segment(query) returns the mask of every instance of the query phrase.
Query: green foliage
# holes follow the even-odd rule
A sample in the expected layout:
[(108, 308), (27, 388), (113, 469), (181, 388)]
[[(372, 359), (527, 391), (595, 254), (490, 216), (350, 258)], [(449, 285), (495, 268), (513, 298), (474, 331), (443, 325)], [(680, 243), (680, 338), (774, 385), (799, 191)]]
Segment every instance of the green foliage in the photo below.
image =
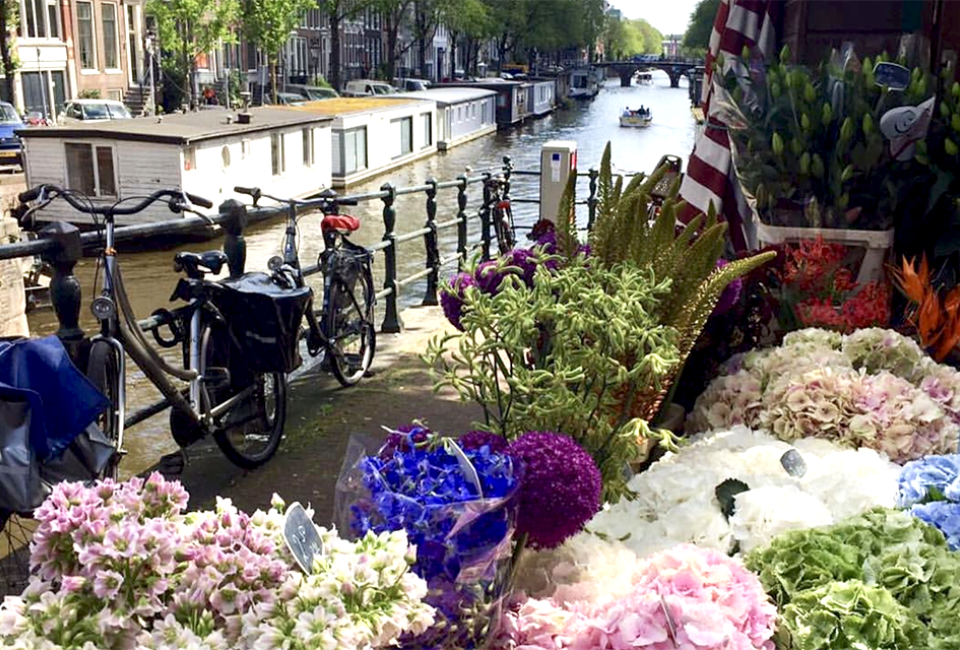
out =
[(679, 364), (676, 330), (658, 323), (655, 317), (662, 299), (669, 299), (670, 281), (656, 281), (649, 269), (627, 264), (599, 268), (583, 257), (575, 257), (553, 274), (540, 264), (531, 290), (511, 274), (494, 297), (471, 287), (466, 292), (462, 321), (464, 333), (433, 338), (424, 357), (435, 371), (437, 388), (452, 387), (462, 398), (482, 405), (485, 418), (481, 426), (511, 439), (529, 430), (555, 430), (571, 435), (595, 458), (604, 480), (604, 499), (617, 499), (625, 489), (625, 465), (639, 455), (639, 442), (654, 435), (643, 420), (629, 417), (621, 405), (649, 398), (648, 388), (660, 389)]
[(314, 7), (316, 0), (243, 0), (241, 14), (243, 29), (247, 38), (258, 46), (268, 57), (274, 64), (290, 37), (290, 33), (299, 25), (302, 13)]
[(688, 50), (704, 51), (708, 49), (714, 21), (721, 3), (720, 0), (699, 0), (691, 15), (688, 26), (683, 38), (683, 47)]
[(778, 633), (778, 647), (817, 650), (854, 647), (873, 648), (933, 648), (944, 650), (960, 647), (960, 629), (956, 624), (956, 613), (960, 607), (960, 588), (955, 577), (960, 575), (960, 555), (949, 550), (941, 532), (903, 511), (876, 509), (830, 527), (790, 532), (776, 537), (769, 547), (752, 552), (745, 559), (748, 568), (758, 573), (762, 584), (782, 611), (782, 621)]
[(101, 99), (101, 91), (98, 89), (85, 89), (79, 92), (79, 99)]

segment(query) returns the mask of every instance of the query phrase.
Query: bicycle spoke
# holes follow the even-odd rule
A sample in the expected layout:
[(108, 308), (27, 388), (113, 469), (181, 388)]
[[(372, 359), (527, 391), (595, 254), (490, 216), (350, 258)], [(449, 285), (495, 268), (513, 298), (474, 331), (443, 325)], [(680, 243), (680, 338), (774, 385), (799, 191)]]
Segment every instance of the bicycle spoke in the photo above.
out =
[(34, 520), (10, 513), (0, 513), (0, 565), (0, 596), (19, 594), (27, 584), (29, 577), (29, 545), (37, 524)]

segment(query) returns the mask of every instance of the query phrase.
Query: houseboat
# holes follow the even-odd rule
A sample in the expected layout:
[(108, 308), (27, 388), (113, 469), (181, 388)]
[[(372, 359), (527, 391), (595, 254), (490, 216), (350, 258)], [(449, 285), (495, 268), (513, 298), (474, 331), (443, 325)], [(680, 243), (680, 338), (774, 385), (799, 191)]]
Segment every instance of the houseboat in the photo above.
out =
[(571, 71), (570, 96), (573, 99), (592, 99), (599, 93), (599, 84), (595, 70), (592, 68), (580, 68)]
[(527, 115), (535, 117), (541, 117), (551, 112), (554, 108), (556, 104), (556, 83), (554, 79), (538, 79), (529, 81), (527, 92)]
[[(257, 186), (273, 196), (304, 197), (331, 186), (331, 116), (307, 115), (282, 107), (254, 108), (240, 115), (229, 111), (205, 111), (152, 118), (86, 123), (60, 127), (24, 129), (18, 132), (23, 144), (27, 187), (48, 183), (74, 189), (106, 202), (136, 196), (144, 196), (160, 189), (179, 188), (218, 203), (231, 197), (245, 202), (250, 198), (233, 193), (234, 186)], [(36, 215), (42, 220), (64, 220), (88, 227), (94, 225), (90, 216), (75, 212), (66, 202), (56, 201)], [(117, 222), (124, 225), (182, 218), (162, 204), (155, 204), (139, 214), (117, 217)]]
[(497, 95), (496, 91), (479, 88), (452, 87), (442, 87), (394, 95), (397, 100), (405, 100), (409, 98), (430, 100), (436, 103), (437, 125), (437, 148), (442, 151), (471, 140), (497, 131), (496, 110)]
[(331, 118), (332, 182), (334, 188), (344, 188), (403, 165), (416, 159), (434, 154), (437, 150), (437, 106), (435, 101), (410, 98), (415, 93), (406, 93), (397, 97), (371, 97), (339, 98), (305, 103), (288, 109), (304, 115)]
[(499, 128), (509, 128), (523, 121), (527, 111), (527, 95), (529, 82), (511, 81), (496, 79), (489, 79), (481, 82), (453, 82), (435, 85), (434, 88), (451, 87), (461, 87), (491, 90), (497, 93), (496, 104), (496, 121)]

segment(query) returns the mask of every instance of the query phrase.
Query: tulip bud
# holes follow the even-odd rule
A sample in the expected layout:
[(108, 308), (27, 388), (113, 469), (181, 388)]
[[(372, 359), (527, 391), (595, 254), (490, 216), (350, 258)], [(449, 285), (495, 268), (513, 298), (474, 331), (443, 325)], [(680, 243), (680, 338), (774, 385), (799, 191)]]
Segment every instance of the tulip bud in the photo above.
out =
[(801, 141), (797, 138), (793, 138), (790, 142), (790, 149), (794, 156), (800, 156), (803, 151), (803, 145)]
[(849, 204), (850, 198), (848, 194), (844, 193), (844, 194), (840, 196), (837, 202), (837, 207), (841, 210), (845, 210)]
[(940, 111), (941, 117), (945, 120), (949, 120), (951, 113), (949, 106), (943, 101), (941, 101), (940, 106)]
[(830, 103), (826, 102), (823, 106), (821, 120), (822, 125), (826, 127), (830, 125), (833, 119), (832, 108)]
[(770, 88), (771, 96), (775, 99), (779, 99), (782, 93), (781, 86), (777, 83), (773, 83)]
[(841, 181), (845, 182), (849, 180), (853, 177), (854, 173), (854, 168), (852, 164), (848, 164), (843, 170), (841, 174)]
[(743, 97), (743, 92), (742, 87), (738, 86), (734, 89), (732, 97), (735, 103), (739, 105), (742, 101)]
[(800, 118), (801, 126), (804, 131), (809, 131), (811, 127), (810, 117), (806, 113), (802, 113)]
[(788, 45), (784, 45), (779, 54), (779, 60), (782, 65), (788, 62), (790, 57), (790, 51)]
[(872, 134), (874, 129), (874, 125), (872, 117), (870, 113), (866, 113), (863, 117), (862, 123), (862, 127), (864, 134), (868, 135)]
[(865, 57), (863, 60), (863, 70), (872, 72), (874, 65), (870, 57)]
[(808, 152), (804, 152), (800, 158), (799, 165), (800, 163), (800, 170), (803, 175), (809, 175), (810, 171), (811, 161), (811, 157)]
[(745, 61), (749, 60), (751, 57), (750, 48), (746, 45), (744, 45), (741, 52), (741, 58)]
[(927, 93), (927, 81), (926, 77), (922, 77), (918, 80), (916, 89), (918, 97), (923, 98)]
[(914, 67), (911, 71), (911, 80), (915, 81), (919, 81), (921, 77), (922, 73), (919, 67)]
[(816, 93), (814, 88), (811, 83), (807, 82), (804, 88), (804, 98), (808, 103), (812, 103), (816, 98)]
[(822, 179), (825, 173), (824, 163), (820, 155), (815, 153), (812, 157), (811, 162), (811, 171), (813, 176), (818, 179)]
[(840, 140), (843, 142), (848, 142), (854, 137), (855, 129), (852, 119), (848, 116), (842, 124), (840, 131)]
[(951, 92), (954, 97), (956, 97), (960, 98), (960, 82), (954, 82), (951, 88)]
[(944, 149), (947, 154), (951, 156), (956, 156), (960, 150), (955, 142), (949, 138), (944, 139)]
[(928, 152), (928, 148), (927, 144), (925, 140), (920, 140), (915, 143), (916, 149), (920, 153), (926, 154)]
[(775, 155), (779, 157), (782, 156), (783, 152), (784, 145), (782, 137), (778, 133), (774, 133), (772, 137), (772, 148)]

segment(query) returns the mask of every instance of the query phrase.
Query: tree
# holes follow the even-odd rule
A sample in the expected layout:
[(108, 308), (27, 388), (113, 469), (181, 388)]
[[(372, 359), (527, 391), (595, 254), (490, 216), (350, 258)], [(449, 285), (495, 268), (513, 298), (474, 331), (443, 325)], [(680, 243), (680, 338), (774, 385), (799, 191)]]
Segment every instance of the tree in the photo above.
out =
[(642, 18), (631, 21), (639, 33), (641, 38), (641, 48), (640, 53), (649, 54), (661, 54), (663, 50), (663, 35), (647, 21)]
[(3, 82), (6, 95), (10, 101), (14, 103), (14, 77), (16, 70), (20, 67), (20, 63), (13, 48), (16, 29), (19, 22), (20, 10), (19, 0), (0, 0), (0, 71), (4, 76)]
[(464, 58), (464, 68), (470, 69), (471, 53), (471, 46), (473, 41), (488, 35), (491, 25), (491, 21), (487, 5), (481, 0), (461, 0), (457, 2), (446, 2), (442, 8), (442, 21), (448, 29), (451, 55), (450, 60), (450, 79), (456, 78), (456, 53), (459, 42), (463, 39), (466, 46), (466, 54)]
[(684, 48), (692, 50), (705, 50), (709, 47), (709, 43), (714, 21), (720, 6), (721, 0), (700, 0), (691, 14), (690, 21), (683, 39)]
[(176, 70), (180, 77), (178, 82), (191, 103), (195, 101), (192, 79), (198, 56), (211, 50), (222, 42), (232, 43), (236, 41), (235, 25), (239, 14), (239, 0), (147, 0), (146, 12), (155, 18), (160, 41), (165, 52), (171, 53), (176, 65), (163, 67), (167, 71)]
[(341, 28), (343, 21), (350, 19), (375, 4), (375, 0), (317, 0), (321, 11), (327, 16), (329, 22), (331, 39), (330, 82), (335, 89), (342, 90), (343, 79), (342, 74), (341, 47)]
[(399, 58), (412, 46), (412, 41), (401, 45), (400, 40), (401, 29), (408, 24), (410, 12), (414, 0), (376, 0), (375, 5), (381, 13), (386, 37), (386, 71), (388, 80), (392, 80), (396, 75), (396, 65)]
[(270, 68), (273, 102), (277, 104), (277, 65), (279, 56), (291, 33), (301, 21), (302, 14), (314, 6), (315, 0), (244, 0), (242, 16), (244, 31), (251, 42), (256, 43), (267, 56), (268, 64)]

